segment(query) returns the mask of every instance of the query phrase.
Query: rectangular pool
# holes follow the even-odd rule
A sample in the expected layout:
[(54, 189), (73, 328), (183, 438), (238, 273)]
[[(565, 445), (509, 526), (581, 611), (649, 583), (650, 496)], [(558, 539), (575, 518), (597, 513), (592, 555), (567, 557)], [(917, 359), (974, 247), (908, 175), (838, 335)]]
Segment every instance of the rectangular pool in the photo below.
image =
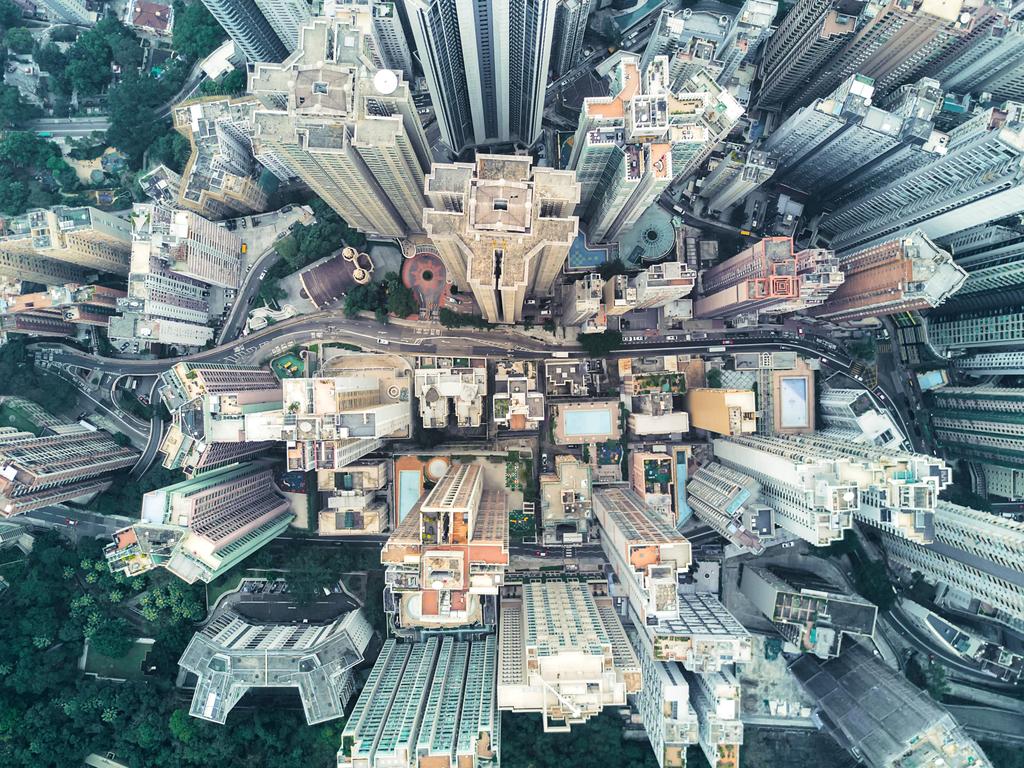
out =
[(808, 392), (808, 382), (807, 378), (794, 376), (780, 378), (780, 404), (781, 426), (786, 429), (803, 428), (809, 427)]
[(564, 434), (568, 437), (575, 437), (595, 435), (610, 435), (612, 431), (612, 412), (606, 408), (598, 410), (578, 410), (566, 411), (563, 416)]
[(411, 509), (419, 499), (423, 491), (422, 480), (422, 472), (418, 470), (399, 470), (398, 512), (399, 522), (403, 521)]

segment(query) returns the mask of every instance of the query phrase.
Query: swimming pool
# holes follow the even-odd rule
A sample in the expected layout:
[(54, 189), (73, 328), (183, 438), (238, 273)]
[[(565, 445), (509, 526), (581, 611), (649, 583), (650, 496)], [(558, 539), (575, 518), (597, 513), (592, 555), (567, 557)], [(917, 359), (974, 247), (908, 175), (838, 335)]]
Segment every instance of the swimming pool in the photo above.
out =
[(399, 522), (403, 521), (411, 509), (419, 499), (422, 493), (422, 472), (418, 470), (399, 470), (399, 491), (398, 506)]
[(612, 412), (606, 408), (598, 410), (580, 410), (566, 411), (563, 416), (564, 434), (568, 437), (575, 437), (595, 435), (610, 435), (612, 431)]
[(781, 377), (780, 382), (780, 393), (781, 401), (780, 405), (781, 427), (788, 429), (809, 427), (808, 390), (808, 380), (803, 377)]

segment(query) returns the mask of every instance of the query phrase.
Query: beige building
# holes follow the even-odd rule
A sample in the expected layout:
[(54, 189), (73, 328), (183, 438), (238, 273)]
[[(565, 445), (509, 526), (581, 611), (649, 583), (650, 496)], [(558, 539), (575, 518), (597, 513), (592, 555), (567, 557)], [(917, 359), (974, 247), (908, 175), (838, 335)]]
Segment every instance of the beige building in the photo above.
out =
[(481, 426), (485, 399), (487, 392), (487, 362), (485, 358), (466, 358), (458, 360), (451, 358), (421, 356), (417, 358), (414, 370), (414, 393), (417, 399), (423, 426), (428, 429), (443, 429), (448, 426), (450, 413), (454, 407), (457, 425), (461, 428), (476, 428)]
[[(91, 207), (76, 207), (56, 206), (50, 209), (34, 209), (23, 215), (7, 219), (0, 237), (0, 273), (19, 279), (46, 278), (39, 281), (47, 284), (74, 282), (86, 272), (99, 272), (126, 275), (129, 270), (131, 247), (131, 225), (127, 220)], [(66, 279), (54, 280), (66, 274), (61, 265), (71, 265)], [(60, 261), (60, 265), (49, 265), (47, 260)]]
[[(520, 586), (507, 586), (503, 589), (499, 637), (497, 703), (500, 710), (541, 713), (544, 732), (568, 732), (572, 726), (584, 723), (605, 707), (626, 705), (626, 696), (641, 690), (641, 668), (616, 613), (613, 600), (606, 595), (593, 593), (591, 585), (580, 581), (526, 581)], [(602, 591), (605, 584), (601, 582), (593, 587)]]
[(384, 601), (396, 631), (404, 635), (415, 635), (425, 629), (448, 629), (493, 623), (494, 602), (509, 562), (509, 544), (507, 494), (504, 489), (484, 489), (483, 469), (477, 464), (456, 464), (451, 466), (430, 492), (413, 507), (393, 532), (381, 551), (381, 562), (386, 568)]
[(409, 88), (400, 71), (377, 68), (362, 44), (363, 35), (371, 32), (369, 15), (339, 15), (335, 20), (315, 19), (299, 31), (300, 47), (282, 63), (257, 63), (249, 76), (249, 90), (261, 103), (254, 116), (253, 146), (259, 158), (268, 158), (302, 180), (351, 225), (363, 232), (397, 238), (422, 231), (424, 173), (430, 162), (429, 148)]
[(317, 475), (317, 487), (321, 507), (318, 518), (318, 533), (322, 536), (337, 536), (375, 534), (383, 533), (389, 528), (388, 509), (383, 499), (389, 480), (388, 461), (365, 459), (356, 461), (339, 470), (318, 470)]
[(495, 374), (494, 379), (495, 391), (492, 400), (492, 418), (496, 427), (515, 431), (538, 430), (543, 421), (545, 413), (545, 398), (543, 393), (538, 390), (538, 363), (530, 360), (498, 360), (495, 365)]
[(569, 455), (560, 455), (554, 459), (554, 473), (542, 474), (539, 481), (541, 517), (544, 528), (544, 543), (581, 543), (587, 535), (587, 522), (591, 508), (592, 479), (590, 466)]
[(632, 488), (652, 512), (667, 521), (673, 520), (673, 503), (675, 460), (668, 452), (635, 451), (630, 456), (630, 480)]
[(191, 155), (183, 171), (176, 205), (214, 220), (264, 211), (267, 207), (267, 194), (259, 185), (260, 166), (255, 162), (250, 138), (255, 101), (249, 98), (235, 100), (224, 97), (211, 97), (182, 103), (172, 110), (174, 128), (191, 142)]
[(599, 325), (603, 324), (602, 315), (602, 303), (605, 281), (598, 273), (589, 273), (579, 280), (572, 283), (565, 284), (562, 289), (562, 324), (566, 326), (577, 326), (594, 321)]
[(693, 427), (723, 435), (736, 435), (756, 432), (757, 409), (754, 392), (750, 390), (718, 389), (712, 388), (694, 388), (686, 392), (686, 408), (690, 416), (690, 422)]
[(522, 319), (523, 304), (528, 295), (549, 295), (578, 231), (578, 219), (572, 214), (581, 192), (572, 172), (532, 166), (531, 157), (478, 154), (475, 163), (435, 164), (425, 182), (429, 207), (423, 211), (423, 226), (439, 252), (450, 278), (457, 287), (471, 290), (487, 322), (516, 323)]

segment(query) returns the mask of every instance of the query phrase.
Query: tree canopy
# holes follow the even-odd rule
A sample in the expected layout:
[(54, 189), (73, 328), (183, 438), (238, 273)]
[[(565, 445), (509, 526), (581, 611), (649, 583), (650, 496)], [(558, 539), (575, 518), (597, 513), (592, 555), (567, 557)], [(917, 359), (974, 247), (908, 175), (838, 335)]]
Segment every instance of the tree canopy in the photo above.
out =
[(602, 357), (621, 347), (622, 343), (622, 336), (621, 332), (608, 330), (600, 333), (588, 333), (580, 334), (577, 339), (589, 356), (593, 357)]
[(443, 326), (451, 328), (466, 327), (471, 327), (483, 329), (491, 327), (491, 324), (486, 321), (479, 315), (456, 312), (446, 307), (442, 307), (438, 313), (438, 320)]
[(173, 48), (188, 59), (199, 60), (213, 52), (226, 38), (226, 33), (210, 13), (203, 3), (196, 0), (187, 4), (176, 0), (174, 4), (175, 22), (172, 39)]
[(77, 401), (77, 390), (74, 385), (61, 378), (41, 371), (34, 367), (23, 336), (13, 335), (8, 342), (0, 347), (0, 395), (29, 396), (46, 410), (56, 413), (64, 412), (74, 408)]

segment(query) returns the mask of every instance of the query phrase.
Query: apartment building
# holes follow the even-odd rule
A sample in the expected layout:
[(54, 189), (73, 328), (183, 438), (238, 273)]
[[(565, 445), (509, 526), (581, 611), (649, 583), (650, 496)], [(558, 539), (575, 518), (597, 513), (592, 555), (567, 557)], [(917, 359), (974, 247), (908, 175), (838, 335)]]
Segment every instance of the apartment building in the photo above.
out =
[(541, 474), (539, 480), (539, 490), (544, 543), (549, 544), (567, 544), (582, 543), (587, 537), (591, 507), (592, 479), (591, 467), (570, 455), (554, 456), (554, 472)]
[(696, 470), (686, 485), (687, 503), (700, 520), (711, 527), (733, 545), (743, 551), (757, 555), (764, 551), (764, 545), (751, 524), (751, 516), (757, 517), (762, 514), (758, 502), (760, 487), (757, 481), (742, 473), (724, 466), (715, 461)]
[(448, 426), (450, 414), (454, 409), (457, 426), (461, 428), (480, 428), (482, 421), (488, 376), (486, 358), (469, 358), (460, 359), (420, 356), (414, 369), (414, 393), (419, 405), (419, 412), (424, 428), (433, 429), (444, 429)]
[(292, 176), (300, 178), (352, 226), (365, 233), (398, 238), (422, 231), (424, 175), (430, 164), (430, 152), (410, 90), (400, 71), (378, 68), (361, 45), (362, 35), (371, 33), (371, 17), (339, 14), (334, 20), (317, 19), (301, 28), (299, 48), (282, 63), (258, 63), (249, 75), (248, 90), (260, 102), (254, 113), (252, 141), (257, 155), (271, 157)]
[(740, 764), (739, 755), (743, 740), (743, 723), (740, 716), (741, 695), (739, 681), (730, 669), (726, 668), (712, 672), (689, 675), (691, 702), (699, 722), (699, 744), (706, 759), (713, 768), (738, 768)]
[(926, 394), (926, 399), (935, 436), (943, 453), (952, 459), (959, 459), (983, 465), (994, 465), (1024, 471), (1024, 427), (1020, 418), (1024, 404), (1024, 389), (980, 385), (975, 387), (943, 387)]
[(507, 497), (504, 490), (484, 489), (482, 468), (476, 464), (455, 464), (398, 524), (381, 551), (381, 562), (387, 569), (385, 577), (385, 606), (395, 631), (404, 636), (414, 636), (433, 630), (478, 626), (495, 626), (495, 600), (509, 562), (509, 546)]
[(571, 214), (579, 201), (580, 189), (573, 172), (533, 166), (531, 157), (477, 154), (475, 163), (435, 164), (425, 182), (429, 206), (423, 212), (423, 225), (444, 263), (449, 277), (458, 288), (471, 291), (487, 322), (514, 323), (522, 320), (524, 302), (528, 296), (550, 294), (555, 279), (560, 272), (578, 232), (578, 219)]
[(957, 292), (967, 280), (967, 273), (952, 258), (948, 252), (938, 247), (919, 229), (908, 235), (843, 256), (839, 263), (845, 279), (824, 303), (809, 309), (809, 315), (825, 318), (833, 322), (849, 322), (910, 311), (935, 308)]
[(692, 175), (742, 116), (743, 108), (702, 69), (689, 77), (678, 91), (671, 89), (668, 58), (658, 55), (642, 71), (639, 55), (623, 53), (611, 73), (610, 96), (585, 98), (569, 164), (581, 185), (579, 212), (591, 242), (614, 242), (630, 231), (643, 212), (675, 181), (682, 181)]
[(285, 531), (295, 518), (288, 502), (274, 484), (273, 468), (269, 464), (254, 462), (223, 467), (146, 494), (143, 499), (140, 523), (113, 534), (114, 542), (104, 549), (111, 571), (135, 575), (161, 566), (187, 583), (210, 582)]
[(787, 237), (769, 237), (761, 240), (732, 257), (702, 272), (700, 276), (700, 294), (695, 302), (694, 315), (699, 318), (732, 318), (738, 315), (754, 313), (779, 314), (802, 310), (822, 303), (843, 283), (843, 276), (834, 252), (822, 249), (808, 249), (794, 253), (792, 239)]
[(298, 690), (307, 723), (313, 725), (342, 717), (357, 686), (354, 668), (362, 662), (374, 631), (359, 608), (327, 623), (257, 623), (230, 609), (219, 613), (194, 636), (180, 658), (178, 667), (197, 676), (189, 715), (223, 725), (232, 709), (249, 690), (265, 688), (294, 688)]
[(177, 206), (194, 212), (210, 220), (216, 220), (262, 212), (267, 208), (267, 194), (258, 183), (262, 168), (254, 159), (251, 139), (254, 102), (251, 98), (233, 100), (225, 97), (209, 97), (184, 103), (172, 108), (173, 127), (190, 142), (191, 154), (181, 175)]
[(135, 449), (118, 445), (106, 431), (76, 430), (34, 438), (21, 433), (7, 434), (0, 441), (0, 516), (9, 517), (62, 502), (88, 499), (110, 487), (112, 473), (131, 468), (140, 456)]
[[(265, 61), (279, 61), (287, 55), (288, 50), (287, 46), (278, 35), (270, 21), (264, 14), (261, 6), (270, 7), (270, 3), (265, 0), (203, 0), (204, 4), (228, 35), (245, 58), (250, 62)], [(287, 0), (279, 4), (283, 12), (286, 7), (295, 8), (295, 0)]]
[(128, 274), (131, 248), (131, 227), (128, 221), (117, 216), (91, 207), (54, 206), (50, 209), (33, 209), (22, 215), (6, 219), (0, 235), (0, 266), (18, 279), (44, 278), (39, 281), (48, 285), (78, 282), (87, 273)]
[(593, 0), (557, 0), (550, 61), (550, 71), (557, 77), (564, 75), (576, 67), (582, 57), (583, 43), (591, 11), (594, 4)]
[(641, 686), (640, 665), (618, 618), (611, 597), (593, 594), (591, 585), (582, 581), (550, 579), (542, 582), (528, 581), (517, 587), (503, 587), (499, 636), (497, 702), (499, 710), (540, 713), (544, 732), (568, 732), (573, 725), (583, 724), (606, 707), (625, 706), (628, 695), (639, 693)]
[(951, 471), (941, 459), (897, 450), (890, 451), (874, 446), (854, 444), (818, 433), (813, 435), (747, 435), (716, 439), (714, 443), (715, 458), (722, 464), (756, 479), (761, 485), (760, 500), (773, 509), (779, 526), (817, 546), (823, 546), (842, 537), (855, 520), (924, 543), (931, 541), (933, 535), (932, 518), (939, 492), (951, 483)]
[(420, 643), (399, 642), (392, 638), (387, 639), (352, 711), (346, 721), (337, 758), (339, 768), (495, 768), (500, 765), (500, 716), (496, 707), (496, 637), (490, 635), (481, 640), (461, 641), (451, 637), (431, 637)]
[(758, 150), (745, 151), (741, 145), (730, 145), (726, 155), (718, 161), (713, 170), (703, 179), (698, 195), (705, 199), (708, 212), (723, 212), (740, 202), (775, 175), (777, 160), (771, 153)]
[(741, 573), (740, 590), (773, 624), (786, 640), (801, 651), (825, 659), (839, 656), (845, 636), (869, 638), (873, 637), (877, 615), (877, 606), (859, 597), (844, 595), (818, 589), (797, 588), (768, 568), (762, 568), (746, 562)]

